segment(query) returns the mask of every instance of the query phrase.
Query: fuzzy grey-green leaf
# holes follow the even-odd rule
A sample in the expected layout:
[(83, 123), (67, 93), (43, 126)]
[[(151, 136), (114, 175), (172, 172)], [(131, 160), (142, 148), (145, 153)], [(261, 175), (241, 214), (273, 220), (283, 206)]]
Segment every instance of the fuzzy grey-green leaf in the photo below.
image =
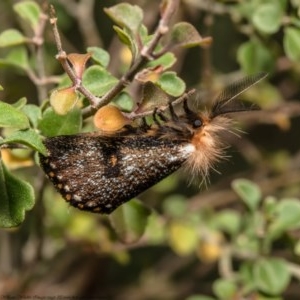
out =
[(82, 124), (82, 118), (80, 110), (76, 108), (69, 112), (65, 115), (59, 115), (54, 112), (51, 107), (44, 112), (42, 120), (39, 123), (39, 128), (45, 136), (67, 135), (74, 134), (78, 133), (81, 128)]
[(104, 10), (107, 15), (117, 24), (122, 27), (125, 27), (129, 29), (135, 34), (141, 26), (143, 18), (143, 13), (142, 9), (138, 6), (136, 5), (132, 5), (128, 3), (121, 3), (116, 5), (109, 8), (105, 8)]
[(84, 72), (83, 79), (83, 83), (86, 88), (92, 93), (95, 95), (100, 96), (104, 95), (107, 92), (116, 84), (118, 80), (104, 69), (100, 66), (96, 66), (96, 65), (89, 68)]
[(159, 78), (157, 82), (157, 85), (164, 91), (168, 94), (172, 96), (177, 97), (183, 94), (185, 90), (186, 86), (184, 81), (180, 78), (177, 76), (175, 72), (164, 72)]
[(146, 228), (147, 222), (148, 217), (150, 213), (149, 209), (144, 206), (140, 201), (134, 199), (129, 202), (119, 207), (110, 215), (110, 219), (114, 228), (121, 240), (127, 243), (131, 243), (135, 242), (140, 239), (144, 232)]
[(47, 151), (45, 147), (39, 134), (34, 130), (30, 129), (25, 129), (27, 130), (21, 130), (15, 131), (10, 135), (1, 141), (0, 145), (3, 144), (15, 143), (19, 143), (27, 146), (33, 149), (34, 150), (39, 152), (45, 155), (47, 154)]
[(18, 45), (23, 44), (26, 42), (26, 39), (24, 35), (19, 31), (15, 29), (7, 29), (0, 34), (0, 47), (6, 47)]
[(5, 58), (1, 58), (0, 61), (0, 67), (4, 66), (4, 67), (8, 66), (9, 67), (13, 66), (14, 68), (18, 68), (24, 70), (28, 70), (29, 68), (29, 60), (27, 50), (25, 46), (24, 45), (20, 45), (12, 48), (8, 53)]
[(300, 29), (298, 28), (290, 27), (286, 27), (284, 31), (284, 33), (283, 44), (285, 53), (289, 59), (296, 62), (300, 59)]
[(266, 4), (259, 5), (257, 9), (254, 13), (252, 19), (254, 26), (260, 31), (267, 34), (272, 34), (278, 31), (280, 27), (281, 23), (282, 14), (282, 10), (279, 4), (277, 3), (264, 3)]
[(239, 196), (243, 202), (247, 205), (250, 210), (253, 211), (257, 208), (258, 205), (261, 200), (261, 192), (259, 186), (257, 185), (253, 182), (247, 179), (237, 179), (233, 181), (232, 186), (234, 190)]
[(196, 46), (201, 45), (202, 39), (202, 38), (194, 26), (189, 23), (185, 22), (182, 22), (175, 24), (172, 29), (171, 36), (171, 44), (174, 46), (180, 46), (186, 48), (192, 47)]
[(29, 128), (29, 121), (26, 115), (21, 111), (11, 105), (4, 102), (0, 101), (0, 128), (3, 127), (9, 127), (21, 129)]
[(34, 190), (30, 184), (16, 177), (8, 171), (4, 164), (0, 160), (0, 207), (1, 205), (0, 214), (0, 227), (13, 227), (17, 226), (24, 220), (25, 216), (25, 211), (29, 210), (33, 207), (34, 203)]
[(291, 276), (286, 263), (283, 259), (275, 258), (263, 258), (256, 262), (253, 268), (253, 276), (255, 280), (255, 283), (258, 289), (263, 292), (270, 295), (280, 295), (286, 288), (289, 282), (290, 282)]
[(99, 64), (104, 67), (107, 67), (109, 63), (110, 59), (109, 53), (101, 48), (97, 47), (89, 47), (88, 46), (87, 51), (92, 54), (92, 59)]
[(36, 2), (32, 1), (23, 1), (14, 5), (13, 7), (16, 13), (23, 19), (29, 23), (33, 30), (34, 29), (37, 27), (39, 21), (41, 10), (39, 6)]

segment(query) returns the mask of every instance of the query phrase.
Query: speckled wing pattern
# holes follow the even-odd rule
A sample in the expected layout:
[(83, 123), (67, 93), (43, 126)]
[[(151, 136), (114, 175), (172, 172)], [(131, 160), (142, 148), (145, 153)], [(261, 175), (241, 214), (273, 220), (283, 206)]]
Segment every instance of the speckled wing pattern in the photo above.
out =
[(124, 202), (128, 201), (170, 174), (177, 170), (190, 155), (188, 144), (181, 141), (159, 138), (150, 135), (134, 136), (136, 135), (106, 137), (99, 134), (82, 134), (47, 138), (44, 142), (48, 152), (48, 156), (40, 155), (40, 163), (45, 172), (56, 188), (71, 205), (83, 210), (101, 213), (110, 213)]

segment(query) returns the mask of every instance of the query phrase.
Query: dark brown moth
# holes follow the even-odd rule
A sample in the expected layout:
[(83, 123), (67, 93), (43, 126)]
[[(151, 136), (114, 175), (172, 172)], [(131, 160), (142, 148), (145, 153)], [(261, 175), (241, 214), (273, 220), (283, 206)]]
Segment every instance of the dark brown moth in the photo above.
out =
[(202, 112), (195, 112), (189, 108), (186, 99), (183, 103), (183, 114), (178, 116), (170, 103), (170, 117), (155, 110), (153, 114), (154, 121), (153, 125), (149, 125), (144, 122), (138, 127), (126, 126), (121, 130), (112, 134), (106, 134), (98, 132), (61, 136), (46, 138), (44, 143), (48, 151), (48, 156), (40, 155), (40, 162), (41, 166), (51, 181), (67, 202), (80, 209), (93, 212), (109, 214), (119, 206), (133, 198), (183, 166), (187, 167), (193, 176), (206, 177), (209, 171), (224, 155), (224, 143), (221, 138), (222, 132), (230, 130), (230, 120), (229, 113), (254, 110), (256, 106), (249, 106), (238, 100), (238, 96), (244, 91), (264, 78), (266, 74), (260, 74), (247, 77), (226, 88), (215, 100), (210, 111)]

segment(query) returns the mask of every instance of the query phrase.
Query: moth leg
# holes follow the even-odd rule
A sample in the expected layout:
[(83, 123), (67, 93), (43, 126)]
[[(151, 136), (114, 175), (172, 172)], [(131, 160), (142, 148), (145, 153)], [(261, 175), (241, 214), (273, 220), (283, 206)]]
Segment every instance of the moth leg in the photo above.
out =
[(186, 115), (190, 115), (195, 113), (189, 109), (191, 108), (189, 108), (187, 103), (187, 99), (184, 99), (183, 104), (184, 112), (185, 110)]
[(157, 107), (155, 107), (153, 111), (152, 118), (153, 116), (153, 120), (156, 125), (160, 127), (161, 125), (161, 124), (157, 118), (158, 115), (159, 117), (163, 122), (167, 122), (168, 120), (168, 119), (160, 110), (159, 112)]
[(161, 125), (158, 120), (156, 116), (157, 112), (157, 107), (155, 107), (153, 111), (152, 117), (155, 124), (156, 123), (159, 127)]
[(175, 122), (177, 122), (179, 119), (176, 113), (175, 112), (174, 108), (171, 102), (169, 104), (169, 109), (171, 116), (172, 120)]
[(147, 122), (145, 117), (142, 118), (142, 124), (141, 122), (140, 128), (142, 131), (147, 132), (151, 127)]
[(123, 126), (125, 127), (123, 128), (126, 128), (128, 132), (135, 133), (136, 131), (136, 129), (131, 125), (127, 124)]
[(183, 107), (187, 118), (193, 126), (198, 127), (202, 126), (202, 121), (200, 117), (193, 111), (189, 108), (187, 103), (187, 99), (185, 99), (183, 103)]
[(163, 114), (164, 113), (160, 111), (158, 112), (157, 113), (157, 114), (163, 122), (166, 122), (170, 120)]

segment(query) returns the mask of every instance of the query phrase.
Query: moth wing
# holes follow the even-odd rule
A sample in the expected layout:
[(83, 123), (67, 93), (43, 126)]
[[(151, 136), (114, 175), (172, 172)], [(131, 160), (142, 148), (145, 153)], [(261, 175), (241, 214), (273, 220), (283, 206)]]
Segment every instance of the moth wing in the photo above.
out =
[(47, 157), (41, 155), (40, 161), (43, 169), (63, 197), (72, 205), (80, 209), (102, 213), (109, 213), (123, 203), (136, 196), (179, 168), (189, 155), (180, 141), (167, 142), (151, 136), (141, 137), (106, 137), (87, 134), (62, 136), (45, 139), (45, 145), (49, 152)]

